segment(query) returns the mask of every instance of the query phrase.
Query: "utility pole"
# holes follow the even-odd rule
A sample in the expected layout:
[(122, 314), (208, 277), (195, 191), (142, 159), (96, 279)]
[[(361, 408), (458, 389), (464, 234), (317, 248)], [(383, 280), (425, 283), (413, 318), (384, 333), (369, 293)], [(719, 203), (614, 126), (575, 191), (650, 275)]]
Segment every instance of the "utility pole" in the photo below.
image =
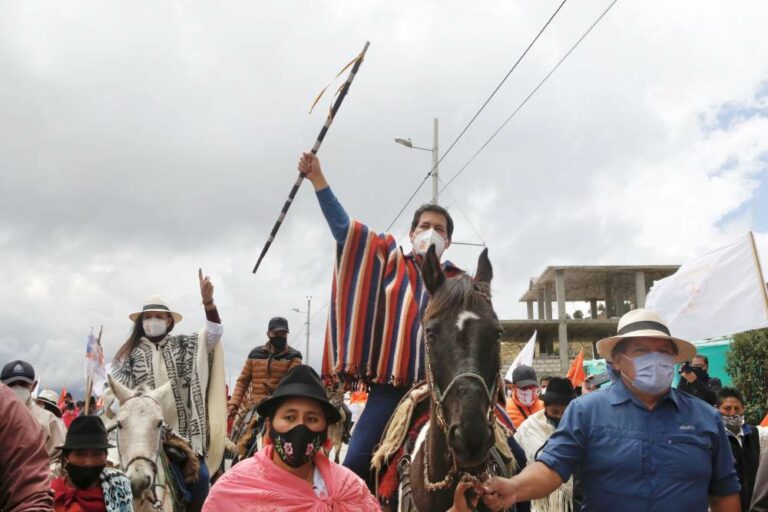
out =
[(305, 356), (306, 360), (305, 364), (309, 364), (309, 353), (310, 331), (310, 323), (311, 301), (312, 297), (307, 295), (307, 304), (306, 331), (305, 352)]
[(304, 352), (303, 353), (304, 359), (303, 364), (309, 364), (309, 355), (310, 331), (311, 323), (310, 325), (311, 311), (311, 303), (312, 297), (307, 295), (307, 311), (302, 311), (298, 308), (292, 308), (292, 310), (298, 313), (306, 313), (306, 320), (305, 325), (306, 335)]
[(395, 142), (409, 148), (426, 151), (430, 151), (432, 154), (432, 164), (431, 168), (432, 186), (432, 204), (438, 204), (439, 198), (439, 183), (438, 164), (439, 160), (438, 139), (438, 118), (433, 118), (433, 144), (431, 149), (417, 146), (414, 146), (411, 139), (395, 138)]
[(439, 160), (438, 149), (438, 118), (433, 118), (433, 136), (432, 159), (432, 204), (438, 205), (439, 185), (438, 164)]

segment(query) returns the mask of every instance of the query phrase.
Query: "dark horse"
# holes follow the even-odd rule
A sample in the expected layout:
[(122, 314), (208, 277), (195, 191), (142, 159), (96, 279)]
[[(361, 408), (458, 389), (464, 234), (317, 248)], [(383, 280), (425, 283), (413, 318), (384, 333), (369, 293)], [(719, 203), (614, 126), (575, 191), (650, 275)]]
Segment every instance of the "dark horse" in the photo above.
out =
[(500, 365), (500, 324), (491, 304), (490, 293), (492, 267), (485, 249), (479, 257), (477, 273), (474, 279), (466, 275), (447, 279), (441, 267), (433, 246), (425, 256), (422, 268), (423, 279), (431, 297), (422, 322), (425, 335), (425, 354), (427, 378), (430, 390), (430, 416), (426, 438), (413, 455), (409, 473), (413, 504), (421, 511), (444, 511), (451, 507), (457, 482), (463, 473), (480, 476), (489, 469), (490, 452), (494, 442), (495, 415), (494, 410), (497, 399)]

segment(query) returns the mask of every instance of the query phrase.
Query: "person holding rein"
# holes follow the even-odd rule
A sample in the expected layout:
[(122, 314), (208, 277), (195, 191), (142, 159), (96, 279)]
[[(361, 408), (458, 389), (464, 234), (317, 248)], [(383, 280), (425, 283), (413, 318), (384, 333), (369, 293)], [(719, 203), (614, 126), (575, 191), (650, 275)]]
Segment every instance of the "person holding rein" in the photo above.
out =
[(664, 320), (654, 310), (636, 309), (625, 314), (619, 321), (617, 335), (597, 342), (598, 353), (613, 367), (615, 378), (611, 388), (582, 396), (568, 406), (558, 428), (538, 455), (535, 463), (510, 479), (496, 477), (483, 484), (484, 500), (493, 507), (508, 507), (518, 501), (542, 498), (561, 486), (577, 470), (580, 477), (583, 496), (582, 510), (593, 512), (636, 512), (676, 510), (691, 512), (739, 512), (741, 508), (738, 480), (728, 439), (719, 413), (703, 401), (671, 387), (676, 365), (695, 356), (696, 348), (692, 343), (672, 336)]

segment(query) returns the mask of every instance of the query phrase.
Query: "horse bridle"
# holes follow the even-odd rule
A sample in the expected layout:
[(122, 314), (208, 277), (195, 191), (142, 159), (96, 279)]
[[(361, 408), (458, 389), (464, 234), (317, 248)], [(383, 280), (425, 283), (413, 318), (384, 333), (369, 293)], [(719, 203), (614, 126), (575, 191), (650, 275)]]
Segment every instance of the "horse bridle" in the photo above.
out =
[[(116, 445), (120, 459), (120, 470), (126, 474), (130, 465), (137, 461), (144, 461), (150, 464), (153, 471), (153, 477), (150, 485), (152, 505), (156, 510), (161, 510), (162, 504), (159, 500), (156, 492), (156, 488), (161, 485), (157, 484), (157, 480), (159, 472), (158, 460), (160, 459), (162, 447), (166, 439), (166, 433), (168, 428), (163, 420), (158, 427), (159, 436), (158, 437), (158, 445), (156, 453), (155, 460), (149, 458), (142, 455), (138, 455), (130, 459), (127, 464), (123, 465), (120, 449), (120, 438), (119, 433), (120, 429), (118, 425), (116, 436)], [(162, 407), (156, 399), (147, 395), (137, 395), (127, 399), (124, 403), (136, 398), (146, 398), (151, 400), (157, 404), (162, 409)]]
[[(443, 392), (435, 382), (433, 373), (429, 339), (425, 336), (425, 350), (426, 372), (432, 402), (435, 406), (436, 420), (446, 440), (448, 441), (449, 427), (445, 419), (444, 410), (444, 402), (448, 394), (457, 382), (462, 379), (472, 379), (480, 382), (487, 396), (489, 405), (486, 416), (490, 427), (493, 428), (495, 421), (495, 400), (498, 390), (498, 379), (494, 378), (493, 383), (490, 390), (482, 376), (475, 372), (463, 372), (453, 377)], [(452, 463), (452, 467), (440, 482), (431, 482), (429, 475), (428, 452), (425, 444), (424, 467), (424, 478), (425, 488), (431, 492), (446, 489), (458, 473), (458, 468), (453, 450), (448, 442), (447, 446)], [(475, 291), (490, 303), (490, 299), (485, 293)]]

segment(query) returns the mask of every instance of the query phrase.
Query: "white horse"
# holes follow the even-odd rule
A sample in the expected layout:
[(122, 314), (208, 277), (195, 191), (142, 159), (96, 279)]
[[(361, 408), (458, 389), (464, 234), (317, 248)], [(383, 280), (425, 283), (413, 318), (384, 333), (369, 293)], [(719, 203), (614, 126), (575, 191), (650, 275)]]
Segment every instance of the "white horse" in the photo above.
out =
[(170, 382), (154, 390), (142, 385), (135, 390), (130, 389), (108, 376), (110, 388), (121, 407), (115, 419), (108, 419), (102, 416), (108, 431), (116, 429), (117, 449), (120, 469), (125, 472), (131, 482), (135, 512), (174, 511), (173, 498), (163, 467), (161, 453), (166, 431), (162, 404), (171, 396), (171, 386)]

